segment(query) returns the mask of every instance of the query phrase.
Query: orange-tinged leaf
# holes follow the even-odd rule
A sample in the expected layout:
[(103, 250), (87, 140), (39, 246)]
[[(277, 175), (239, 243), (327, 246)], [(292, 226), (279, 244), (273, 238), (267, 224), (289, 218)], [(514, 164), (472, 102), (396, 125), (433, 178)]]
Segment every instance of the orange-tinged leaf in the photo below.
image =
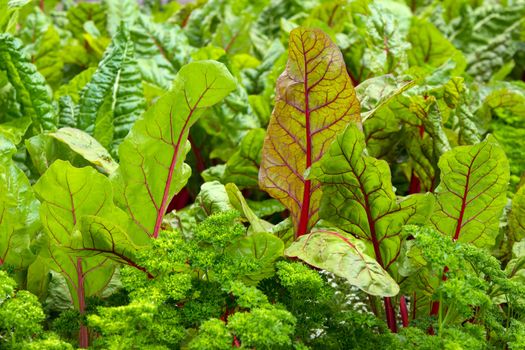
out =
[(321, 196), (320, 185), (317, 181), (306, 179), (305, 171), (321, 158), (337, 135), (350, 122), (360, 122), (360, 107), (340, 51), (327, 35), (319, 29), (303, 28), (299, 27), (290, 32), (289, 49), (289, 57), (286, 69), (277, 81), (275, 106), (269, 124), (263, 147), (261, 166), (259, 176), (260, 187), (279, 200), (289, 209), (294, 224), (296, 237), (308, 232), (318, 220), (318, 209)]

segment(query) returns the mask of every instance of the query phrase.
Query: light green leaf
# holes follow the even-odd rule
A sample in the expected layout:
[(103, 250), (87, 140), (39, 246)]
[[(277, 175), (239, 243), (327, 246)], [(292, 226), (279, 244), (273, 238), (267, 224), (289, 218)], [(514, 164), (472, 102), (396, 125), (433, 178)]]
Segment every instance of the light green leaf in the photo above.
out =
[(67, 246), (71, 245), (74, 229), (81, 217), (85, 215), (110, 215), (113, 208), (113, 195), (110, 181), (91, 167), (75, 168), (68, 161), (56, 160), (33, 187), (42, 204), (40, 208), (40, 215), (42, 223), (54, 244)]
[(101, 255), (109, 258), (117, 262), (135, 267), (143, 271), (146, 271), (135, 263), (137, 253), (147, 245), (140, 245), (135, 243), (132, 236), (129, 235), (126, 229), (126, 223), (128, 220), (125, 213), (115, 209), (114, 215), (110, 218), (89, 215), (81, 217), (80, 222), (80, 230), (82, 234), (80, 238), (74, 242), (72, 249), (78, 256), (92, 257)]
[(486, 140), (476, 145), (456, 147), (442, 156), (439, 161), (439, 167), (441, 171), (441, 184), (436, 188), (437, 204), (430, 220), (437, 230), (455, 241), (471, 243), (479, 247), (485, 247), (493, 245), (499, 230), (499, 220), (506, 202), (506, 192), (509, 179), (509, 164), (504, 152), (490, 135)]
[(180, 27), (172, 25), (155, 23), (145, 16), (140, 16), (137, 21), (136, 25), (132, 28), (131, 36), (135, 44), (136, 56), (140, 63), (139, 66), (143, 79), (152, 84), (161, 87), (165, 89), (169, 89), (176, 72), (185, 64), (189, 62), (190, 54), (192, 50), (188, 43), (188, 39), (184, 34)]
[(386, 272), (376, 260), (365, 254), (366, 249), (364, 243), (347, 234), (342, 233), (335, 231), (316, 231), (302, 236), (286, 249), (285, 254), (290, 257), (296, 257), (315, 267), (320, 268), (333, 273), (348, 280), (353, 285), (372, 295), (388, 297), (397, 295), (399, 291), (399, 287), (389, 274)]
[(184, 66), (179, 72), (173, 83), (173, 89), (161, 97), (134, 125), (129, 134), (119, 148), (119, 153), (121, 161), (119, 171), (122, 182), (122, 195), (121, 202), (135, 222), (140, 224), (144, 232), (157, 238), (167, 206), (174, 195), (180, 191), (186, 183), (191, 171), (190, 167), (183, 162), (190, 146), (187, 140), (189, 129), (199, 118), (205, 109), (219, 102), (237, 87), (235, 81), (224, 65), (213, 61), (199, 61)]
[(24, 173), (16, 166), (12, 159), (12, 156), (16, 149), (9, 141), (0, 136), (0, 253), (0, 265), (5, 265), (12, 266), (16, 268), (27, 267), (35, 257), (30, 248), (31, 242), (35, 236), (40, 226), (40, 222), (38, 217), (39, 203), (36, 199), (28, 179)]
[(139, 2), (136, 0), (104, 0), (104, 4), (106, 9), (107, 17), (107, 28), (110, 35), (115, 35), (121, 22), (125, 22), (128, 27), (130, 27), (134, 23), (138, 16), (140, 12), (139, 7)]
[(117, 169), (118, 165), (112, 158), (105, 148), (100, 145), (97, 141), (88, 134), (80, 130), (66, 127), (49, 134), (51, 136), (57, 140), (64, 143), (69, 146), (72, 150), (80, 155), (85, 159), (107, 174), (112, 174)]
[(272, 227), (275, 226), (270, 223), (259, 218), (250, 207), (246, 200), (237, 186), (232, 183), (228, 183), (225, 187), (229, 200), (232, 206), (241, 213), (242, 216), (247, 219), (250, 224), (249, 228), (248, 233), (267, 232), (271, 231)]
[(76, 228), (82, 217), (88, 215), (111, 216), (114, 208), (111, 183), (106, 177), (90, 167), (80, 168), (75, 168), (67, 162), (56, 160), (34, 186), (35, 192), (42, 203), (40, 209), (40, 217), (46, 233), (49, 239), (41, 254), (48, 260), (53, 269), (60, 272), (66, 279), (74, 304), (78, 310), (81, 306), (82, 295), (87, 296), (93, 295), (101, 291), (109, 281), (113, 273), (114, 265), (107, 257), (101, 256), (86, 258), (72, 254), (67, 248), (72, 247)]
[(515, 241), (521, 240), (525, 238), (525, 186), (522, 186), (514, 195), (512, 202), (512, 206), (511, 210), (508, 215), (508, 223), (511, 237)]
[(203, 220), (207, 217), (217, 212), (226, 211), (233, 209), (232, 205), (231, 205), (224, 185), (217, 181), (205, 182), (201, 187), (201, 189), (195, 200), (195, 204), (201, 209), (194, 214), (199, 220)]

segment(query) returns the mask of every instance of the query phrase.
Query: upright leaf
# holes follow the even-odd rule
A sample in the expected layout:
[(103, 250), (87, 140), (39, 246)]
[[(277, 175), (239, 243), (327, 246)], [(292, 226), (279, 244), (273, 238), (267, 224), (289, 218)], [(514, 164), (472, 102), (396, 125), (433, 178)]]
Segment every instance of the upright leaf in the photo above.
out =
[(139, 5), (138, 1), (134, 0), (105, 0), (104, 3), (107, 13), (107, 26), (108, 32), (112, 35), (116, 34), (121, 23), (121, 22), (125, 22), (129, 26), (133, 24), (139, 14)]
[(272, 196), (280, 200), (290, 211), (294, 223), (296, 236), (304, 235), (318, 220), (318, 207), (321, 196), (319, 181), (307, 179), (305, 172), (321, 158), (338, 132), (350, 122), (359, 122), (359, 103), (356, 97), (340, 51), (325, 33), (317, 29), (297, 28), (290, 33), (289, 50), (289, 60), (286, 69), (277, 81), (276, 102), (264, 143), (259, 178), (260, 186)]
[(35, 257), (30, 248), (31, 241), (35, 236), (40, 226), (38, 215), (39, 203), (35, 197), (28, 179), (24, 173), (17, 167), (11, 158), (16, 148), (2, 136), (0, 136), (0, 265), (5, 264), (16, 268), (27, 267)]
[(8, 34), (0, 34), (0, 70), (5, 70), (9, 81), (16, 91), (16, 98), (21, 107), (22, 112), (25, 116), (29, 116), (33, 122), (33, 132), (36, 134), (46, 131), (55, 130), (57, 123), (57, 118), (55, 113), (51, 104), (51, 96), (46, 86), (46, 81), (29, 59), (22, 51), (22, 42)]
[(109, 281), (113, 273), (114, 265), (107, 257), (101, 256), (92, 257), (88, 259), (70, 253), (69, 249), (73, 244), (75, 231), (82, 218), (88, 215), (111, 216), (114, 207), (111, 183), (106, 177), (90, 167), (76, 168), (66, 162), (57, 159), (33, 187), (41, 202), (40, 217), (48, 238), (46, 246), (42, 253), (48, 260), (53, 269), (60, 272), (65, 277), (72, 296), (73, 302), (77, 309), (83, 312), (85, 307), (85, 298), (101, 291)]
[(437, 198), (437, 204), (430, 220), (437, 230), (455, 241), (471, 243), (479, 247), (492, 246), (499, 230), (499, 220), (506, 202), (506, 191), (509, 180), (509, 164), (504, 152), (491, 135), (486, 140), (478, 144), (470, 146), (459, 146), (444, 154), (440, 159), (438, 164), (441, 171), (441, 184), (436, 188)]
[(413, 195), (400, 199), (396, 198), (392, 184), (389, 166), (385, 161), (364, 155), (364, 149), (365, 145), (363, 133), (354, 125), (350, 124), (343, 134), (339, 135), (334, 142), (314, 173), (322, 183), (323, 196), (321, 202), (320, 217), (327, 220), (341, 229), (366, 241), (369, 253), (373, 255), (384, 269), (389, 269), (399, 256), (401, 248), (402, 237), (401, 233), (403, 225), (410, 224), (424, 224), (431, 212), (433, 203), (432, 196), (428, 195)]
[(172, 25), (156, 23), (144, 16), (140, 16), (131, 33), (136, 49), (136, 53), (143, 79), (148, 82), (166, 89), (169, 89), (175, 73), (189, 60), (191, 49), (187, 38), (182, 31), (180, 27)]
[(118, 31), (100, 63), (97, 70), (83, 90), (79, 105), (79, 117), (78, 124), (79, 128), (95, 136), (105, 146), (110, 146), (111, 149), (116, 148), (127, 134), (131, 126), (144, 110), (145, 102), (143, 95), (140, 75), (137, 64), (134, 58), (134, 48), (128, 32), (125, 26), (121, 26)]
[(444, 36), (431, 22), (414, 17), (411, 26), (407, 40), (411, 43), (412, 47), (408, 54), (408, 59), (411, 66), (417, 66), (422, 67), (429, 66), (435, 68), (440, 66), (450, 59), (456, 62), (456, 72), (461, 72), (465, 69), (466, 61), (461, 52), (455, 48), (453, 44), (444, 37)]
[(174, 81), (172, 90), (164, 95), (136, 122), (128, 136), (120, 146), (119, 151), (121, 162), (119, 171), (122, 182), (122, 201), (132, 219), (150, 236), (157, 237), (160, 230), (163, 216), (172, 197), (181, 190), (190, 175), (191, 168), (183, 162), (189, 147), (187, 140), (189, 129), (198, 119), (206, 108), (218, 103), (236, 87), (236, 82), (223, 64), (212, 61), (199, 61), (184, 66), (177, 75)]

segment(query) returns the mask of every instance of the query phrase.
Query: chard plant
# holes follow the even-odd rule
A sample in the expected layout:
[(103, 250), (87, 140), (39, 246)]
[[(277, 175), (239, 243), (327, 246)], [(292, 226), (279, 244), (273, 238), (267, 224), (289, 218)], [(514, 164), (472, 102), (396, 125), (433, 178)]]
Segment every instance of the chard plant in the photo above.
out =
[(525, 197), (523, 151), (525, 117), (524, 52), (525, 4), (519, 1), (502, 4), (490, 1), (425, 2), (351, 1), (279, 1), (211, 0), (182, 5), (177, 2), (104, 0), (99, 2), (45, 1), (0, 1), (0, 315), (0, 348), (12, 349), (451, 349), (520, 349), (525, 347)]

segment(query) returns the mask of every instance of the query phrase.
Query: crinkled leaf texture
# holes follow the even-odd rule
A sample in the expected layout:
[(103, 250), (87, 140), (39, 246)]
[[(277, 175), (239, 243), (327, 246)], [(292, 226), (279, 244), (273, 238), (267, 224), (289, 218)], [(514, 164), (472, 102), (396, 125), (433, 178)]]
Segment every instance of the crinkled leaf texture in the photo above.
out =
[(24, 173), (15, 164), (11, 158), (16, 149), (12, 144), (0, 136), (0, 265), (5, 264), (16, 268), (27, 267), (35, 257), (30, 248), (31, 240), (35, 237), (36, 233), (40, 226), (40, 222), (38, 217), (39, 203), (36, 199), (28, 179)]
[(172, 90), (164, 95), (137, 121), (119, 149), (120, 163), (117, 180), (122, 187), (120, 202), (135, 223), (141, 227), (144, 232), (153, 237), (157, 237), (168, 205), (173, 196), (181, 190), (190, 176), (191, 168), (183, 162), (190, 147), (187, 141), (189, 129), (198, 119), (205, 109), (219, 102), (237, 87), (235, 80), (223, 64), (215, 61), (200, 61), (191, 63), (181, 68), (174, 81)]
[(430, 220), (435, 228), (443, 234), (450, 237), (455, 241), (471, 243), (479, 247), (492, 246), (499, 231), (499, 220), (506, 202), (506, 191), (510, 176), (509, 164), (504, 152), (491, 135), (485, 141), (471, 146), (459, 146), (444, 154), (440, 159), (438, 164), (441, 171), (441, 184), (436, 188), (437, 204)]
[(399, 293), (399, 287), (389, 274), (385, 271), (377, 261), (365, 253), (366, 249), (364, 242), (357, 239), (347, 234), (335, 231), (325, 230), (320, 230), (302, 236), (286, 249), (285, 254), (290, 257), (296, 257), (311, 265), (331, 272), (341, 277), (345, 278), (353, 285), (372, 295), (383, 296), (383, 297), (394, 296)]
[(83, 90), (79, 104), (78, 127), (93, 135), (106, 147), (116, 148), (127, 134), (135, 120), (141, 115), (145, 108), (145, 100), (143, 95), (141, 77), (134, 53), (134, 46), (131, 40), (129, 32), (125, 26), (121, 26), (118, 30), (92, 78)]
[(365, 144), (364, 135), (355, 125), (350, 124), (344, 132), (336, 138), (329, 151), (314, 170), (314, 174), (322, 183), (323, 196), (321, 202), (320, 217), (327, 220), (341, 229), (366, 241), (368, 250), (377, 260), (384, 269), (389, 269), (399, 256), (401, 248), (402, 234), (402, 226), (408, 224), (424, 224), (427, 220), (432, 211), (434, 201), (431, 195), (418, 194), (399, 199), (395, 195), (392, 184), (390, 171), (387, 162), (364, 155)]
[(320, 30), (307, 28), (296, 28), (290, 33), (289, 50), (289, 58), (286, 69), (277, 80), (275, 105), (264, 142), (259, 177), (259, 186), (273, 197), (280, 200), (289, 210), (294, 223), (296, 236), (307, 233), (318, 220), (318, 207), (321, 196), (319, 181), (306, 179), (305, 172), (321, 158), (338, 132), (344, 128), (349, 122), (360, 122), (359, 105), (340, 51), (327, 35)]
[(91, 167), (77, 168), (64, 161), (56, 160), (34, 186), (34, 190), (41, 202), (40, 217), (47, 236), (47, 242), (41, 253), (48, 261), (51, 268), (61, 273), (66, 279), (74, 304), (78, 309), (82, 310), (85, 297), (96, 294), (106, 286), (112, 276), (115, 265), (106, 256), (96, 256), (86, 259), (69, 250), (74, 244), (75, 236), (78, 225), (83, 216), (90, 215), (106, 216), (111, 217), (114, 209), (112, 188), (110, 181), (104, 176)]
[(43, 131), (55, 130), (58, 120), (51, 103), (51, 95), (46, 86), (45, 78), (41, 75), (23, 52), (22, 47), (22, 42), (8, 34), (0, 34), (0, 70), (5, 70), (9, 81), (16, 91), (16, 98), (20, 105), (24, 115), (30, 117), (33, 122), (33, 132), (37, 134)]

